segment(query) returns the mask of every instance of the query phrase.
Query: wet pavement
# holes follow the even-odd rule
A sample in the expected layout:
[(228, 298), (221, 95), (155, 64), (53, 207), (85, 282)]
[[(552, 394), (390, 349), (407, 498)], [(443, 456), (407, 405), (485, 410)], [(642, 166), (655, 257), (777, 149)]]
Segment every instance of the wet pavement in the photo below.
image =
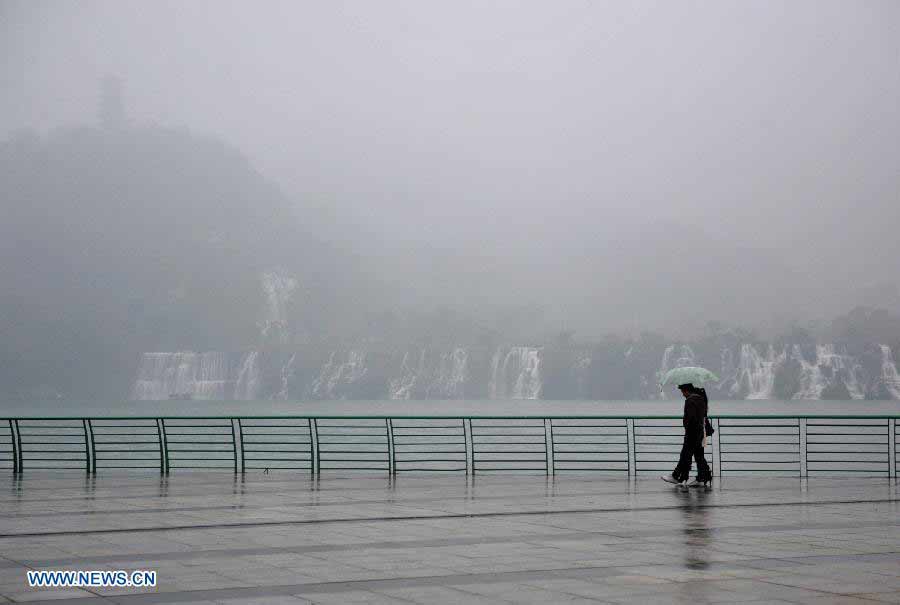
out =
[[(27, 473), (19, 479), (8, 477), (0, 511), (0, 602), (50, 599), (83, 603), (537, 603), (577, 602), (608, 603), (900, 603), (900, 490), (893, 479), (725, 477), (709, 489), (682, 490), (657, 480), (581, 475), (549, 477), (500, 475), (471, 478), (458, 475), (323, 477), (283, 473), (235, 475), (219, 472), (187, 472), (168, 476), (107, 473), (92, 477), (71, 473)], [(26, 570), (156, 570), (157, 588), (30, 589), (25, 583)]]

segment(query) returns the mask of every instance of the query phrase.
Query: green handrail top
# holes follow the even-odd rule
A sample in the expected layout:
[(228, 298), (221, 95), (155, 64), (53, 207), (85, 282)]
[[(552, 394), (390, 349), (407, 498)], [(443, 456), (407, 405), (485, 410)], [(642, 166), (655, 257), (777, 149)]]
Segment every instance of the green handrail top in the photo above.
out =
[[(427, 415), (411, 414), (349, 415), (325, 415), (319, 414), (297, 415), (161, 415), (139, 416), (102, 416), (88, 415), (66, 416), (5, 416), (2, 420), (53, 420), (57, 421), (92, 420), (154, 420), (162, 418), (169, 420), (292, 420), (321, 419), (336, 420), (384, 420), (388, 419), (423, 420), (480, 420), (484, 419), (497, 420), (541, 420), (545, 419), (560, 420), (635, 420), (658, 419), (676, 420), (681, 419), (682, 415), (610, 415), (606, 414), (588, 415), (545, 414), (541, 415)], [(869, 420), (900, 419), (900, 413), (896, 414), (710, 414), (709, 419), (754, 419), (758, 420), (771, 419), (806, 419)]]

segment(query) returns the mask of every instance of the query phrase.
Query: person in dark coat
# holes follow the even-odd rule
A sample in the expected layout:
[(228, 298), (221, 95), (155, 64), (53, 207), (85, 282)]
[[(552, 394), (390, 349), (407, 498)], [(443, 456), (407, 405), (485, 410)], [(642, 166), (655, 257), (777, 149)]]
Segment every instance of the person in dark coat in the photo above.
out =
[[(686, 383), (678, 386), (685, 398), (683, 424), (685, 432), (684, 439), (679, 461), (671, 475), (665, 475), (661, 477), (666, 482), (677, 484), (684, 484), (691, 487), (699, 485), (708, 485), (711, 481), (711, 472), (704, 456), (704, 447), (705, 425), (708, 412), (708, 400), (705, 389), (694, 387), (691, 383)], [(692, 458), (696, 461), (698, 474), (695, 480), (688, 482), (692, 463)]]

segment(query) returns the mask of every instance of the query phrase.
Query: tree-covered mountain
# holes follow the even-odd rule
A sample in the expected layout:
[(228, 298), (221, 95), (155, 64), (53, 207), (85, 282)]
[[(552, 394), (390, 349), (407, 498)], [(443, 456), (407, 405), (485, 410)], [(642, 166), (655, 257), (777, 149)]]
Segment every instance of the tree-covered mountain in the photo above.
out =
[(3, 185), (3, 215), (0, 225), (0, 355), (2, 396), (37, 392), (70, 396), (121, 396), (132, 376), (136, 359), (143, 350), (238, 349), (288, 340), (267, 330), (271, 343), (259, 342), (268, 322), (280, 330), (291, 325), (290, 340), (314, 339), (334, 326), (343, 297), (336, 295), (351, 266), (347, 258), (321, 241), (279, 190), (257, 173), (242, 154), (217, 139), (177, 130), (121, 124), (61, 130), (42, 137), (22, 133), (0, 144), (0, 181)]

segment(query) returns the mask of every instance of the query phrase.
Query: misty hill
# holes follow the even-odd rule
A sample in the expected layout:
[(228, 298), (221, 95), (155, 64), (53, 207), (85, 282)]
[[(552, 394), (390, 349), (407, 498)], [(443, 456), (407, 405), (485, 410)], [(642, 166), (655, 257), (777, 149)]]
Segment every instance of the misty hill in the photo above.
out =
[(216, 139), (155, 127), (122, 126), (115, 128), (81, 128), (56, 132), (44, 138), (23, 134), (0, 144), (0, 181), (3, 185), (5, 215), (0, 223), (0, 284), (0, 354), (4, 395), (33, 391), (43, 385), (47, 395), (57, 391), (69, 396), (122, 395), (141, 351), (193, 348), (230, 350), (262, 345), (266, 335), (277, 344), (298, 335), (274, 334), (290, 324), (309, 338), (317, 331), (327, 330), (336, 305), (335, 288), (343, 267), (336, 252), (317, 240), (276, 188), (262, 178), (239, 152)]
[[(467, 242), (450, 249), (416, 239), (389, 242), (344, 223), (328, 223), (306, 206), (298, 206), (258, 173), (240, 152), (215, 138), (170, 129), (131, 126), (120, 116), (101, 127), (69, 129), (40, 137), (24, 133), (0, 144), (0, 173), (5, 209), (0, 231), (0, 397), (64, 396), (73, 397), (165, 396), (180, 389), (219, 398), (244, 395), (326, 398), (540, 396), (548, 398), (646, 398), (654, 395), (653, 379), (667, 355), (702, 362), (733, 376), (717, 396), (814, 394), (821, 397), (886, 396), (895, 386), (884, 374), (900, 338), (896, 317), (884, 311), (857, 309), (817, 336), (757, 338), (748, 333), (710, 339), (696, 334), (709, 319), (727, 319), (731, 324), (754, 325), (774, 315), (801, 317), (808, 284), (783, 259), (717, 239), (698, 226), (647, 221), (620, 225), (614, 238), (590, 237), (591, 223), (551, 247), (539, 240)], [(638, 333), (650, 326), (678, 336), (677, 344), (664, 337), (600, 339), (603, 333)], [(860, 364), (839, 380), (824, 375), (835, 364)], [(865, 294), (876, 302), (896, 295), (896, 288)], [(581, 341), (556, 337), (561, 327), (576, 329)]]

